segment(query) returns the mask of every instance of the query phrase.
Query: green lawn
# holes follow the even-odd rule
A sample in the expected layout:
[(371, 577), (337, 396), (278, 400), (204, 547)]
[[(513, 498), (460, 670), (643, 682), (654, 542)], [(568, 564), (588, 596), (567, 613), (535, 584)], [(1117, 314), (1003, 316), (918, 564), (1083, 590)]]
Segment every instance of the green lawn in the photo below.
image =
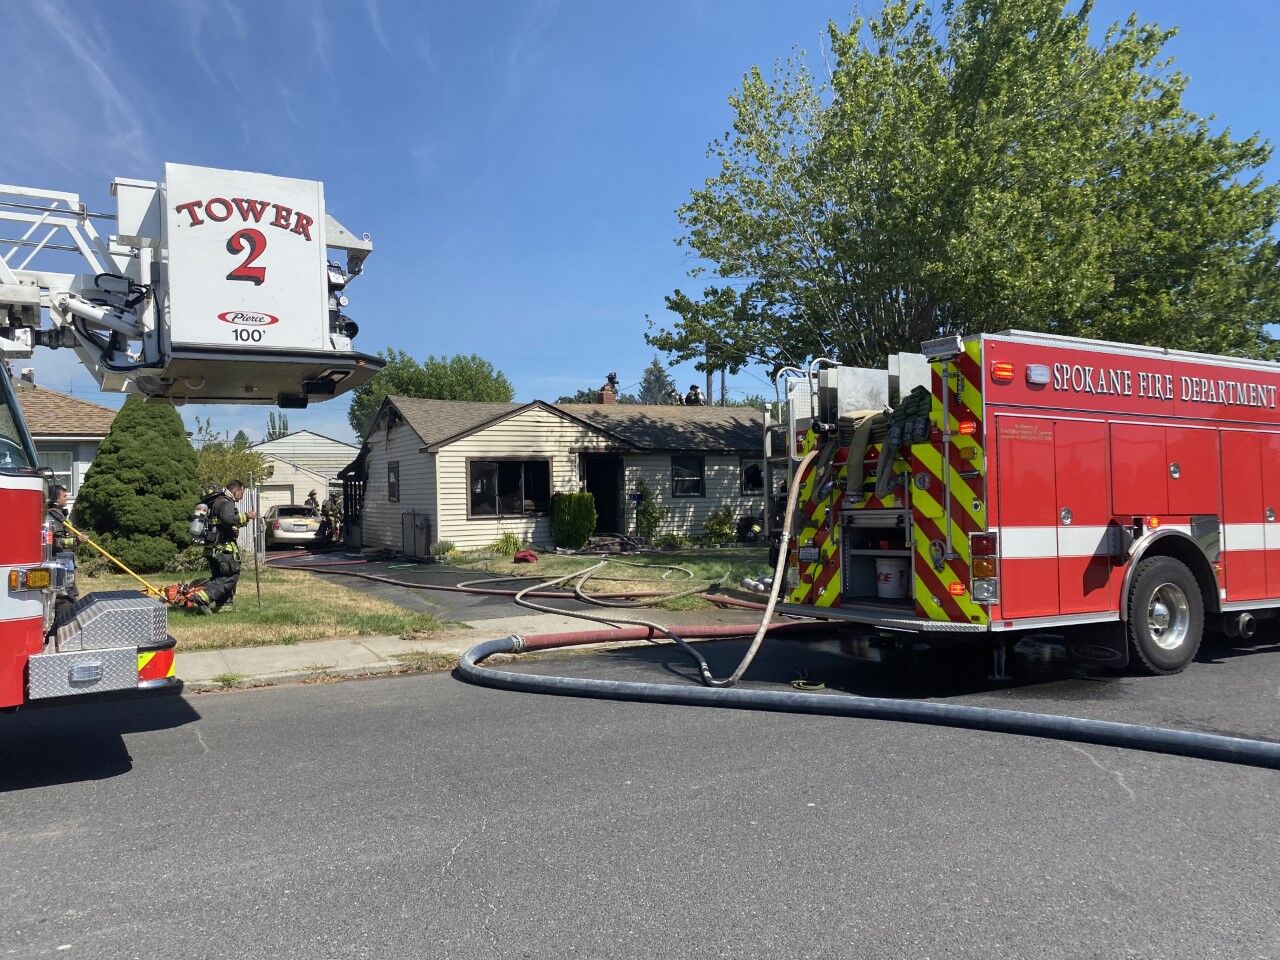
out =
[[(258, 603), (252, 566), (243, 570), (233, 609), (211, 617), (172, 608), (168, 613), (169, 631), (182, 651), (297, 643), (302, 641), (365, 635), (430, 634), (445, 625), (441, 619), (429, 614), (414, 613), (382, 599), (310, 574), (264, 567), (261, 572), (261, 608)], [(124, 575), (105, 574), (92, 577), (80, 575), (78, 585), (82, 595), (100, 591), (140, 589), (138, 582)], [(194, 575), (190, 572), (147, 575), (146, 579), (158, 587), (181, 580), (191, 580)]]

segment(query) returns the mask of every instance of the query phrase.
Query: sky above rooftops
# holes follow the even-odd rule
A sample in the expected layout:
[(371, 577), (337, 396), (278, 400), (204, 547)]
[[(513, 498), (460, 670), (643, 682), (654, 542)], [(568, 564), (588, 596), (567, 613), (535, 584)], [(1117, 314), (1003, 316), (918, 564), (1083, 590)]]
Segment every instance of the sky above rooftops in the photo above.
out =
[[(6, 149), (0, 153), (0, 181), (79, 192), (93, 209), (111, 210), (107, 187), (113, 176), (160, 179), (165, 160), (324, 180), (328, 208), (353, 231), (371, 233), (376, 246), (365, 273), (348, 290), (362, 350), (398, 346), (416, 355), (479, 352), (509, 375), (519, 400), (546, 399), (599, 385), (616, 369), (625, 388), (637, 382), (654, 352), (643, 341), (647, 316), (670, 323), (662, 298), (676, 286), (697, 290), (687, 253), (677, 248), (676, 207), (713, 171), (705, 147), (731, 120), (726, 99), (749, 66), (770, 64), (799, 46), (820, 57), (826, 21), (848, 22), (851, 5), (814, 2), (529, 2), (458, 4), (294, 0), (273, 4), (231, 0), (97, 4), (37, 0), (5, 7)], [(1280, 107), (1274, 94), (1280, 6), (1265, 0), (1101, 0), (1093, 20), (1099, 28), (1130, 13), (1182, 30), (1167, 48), (1191, 82), (1184, 102), (1237, 134), (1280, 135)], [(41, 351), (32, 364), (42, 385), (113, 405), (121, 398), (101, 395), (69, 351)], [(349, 441), (345, 397), (289, 413), (289, 424)], [(263, 435), (266, 409), (228, 406), (202, 409), (219, 429)], [(757, 369), (730, 380), (737, 395), (772, 392)], [(703, 378), (686, 364), (673, 372), (681, 389)]]

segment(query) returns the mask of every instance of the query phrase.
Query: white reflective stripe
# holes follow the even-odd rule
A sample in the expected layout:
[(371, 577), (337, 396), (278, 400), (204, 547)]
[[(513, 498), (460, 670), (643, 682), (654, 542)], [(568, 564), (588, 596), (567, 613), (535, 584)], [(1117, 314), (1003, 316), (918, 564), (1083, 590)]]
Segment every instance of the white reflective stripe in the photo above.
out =
[(1085, 525), (1081, 526), (1048, 526), (1004, 527), (998, 528), (1000, 557), (1004, 559), (1027, 559), (1053, 557), (1078, 557), (1107, 556), (1116, 552), (1116, 540), (1120, 530), (1113, 525)]
[(1264, 524), (1264, 545), (1266, 550), (1280, 549), (1280, 524), (1274, 523)]
[(1223, 532), (1223, 542), (1222, 546), (1223, 550), (1238, 551), (1261, 550), (1267, 546), (1266, 539), (1266, 524), (1259, 523), (1255, 524), (1224, 524), (1222, 528)]
[(997, 527), (999, 556), (1003, 559), (1027, 559), (1057, 556), (1057, 526), (1027, 526), (1025, 527)]
[(1121, 529), (1116, 525), (1102, 526), (1063, 526), (1058, 528), (1058, 556), (1063, 557), (1081, 557), (1110, 556), (1118, 553), (1118, 539)]
[(44, 492), (44, 479), (40, 476), (19, 476), (0, 473), (0, 489), (9, 490), (30, 490)]

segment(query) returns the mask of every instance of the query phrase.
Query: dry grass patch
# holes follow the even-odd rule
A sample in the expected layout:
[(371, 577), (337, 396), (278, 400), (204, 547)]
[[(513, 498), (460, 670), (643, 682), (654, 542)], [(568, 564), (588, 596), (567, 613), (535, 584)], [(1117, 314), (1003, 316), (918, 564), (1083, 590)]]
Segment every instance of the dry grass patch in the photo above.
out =
[[(252, 567), (242, 574), (233, 609), (211, 617), (172, 609), (168, 613), (169, 631), (183, 651), (299, 643), (312, 640), (371, 635), (429, 635), (443, 628), (443, 620), (433, 615), (412, 612), (378, 597), (299, 571), (263, 568), (261, 572), (261, 609), (257, 600)], [(124, 575), (104, 575), (80, 580), (81, 593), (139, 588), (137, 582)], [(181, 579), (192, 579), (192, 573), (151, 575), (146, 579), (158, 586)]]
[[(450, 565), (475, 571), (478, 578), (485, 574), (547, 580), (584, 570), (603, 559), (615, 560), (588, 581), (587, 590), (592, 593), (646, 591), (677, 593), (695, 586), (709, 587), (716, 582), (735, 588), (743, 577), (770, 576), (766, 547), (752, 547), (684, 551), (676, 553), (655, 552), (633, 553), (616, 556), (542, 554), (537, 564), (517, 564), (508, 558), (450, 558)], [(656, 600), (645, 602), (663, 609), (686, 610), (708, 608), (712, 604), (693, 596), (664, 601)], [(681, 567), (694, 575), (695, 579), (688, 579), (685, 574), (661, 569), (670, 566)]]

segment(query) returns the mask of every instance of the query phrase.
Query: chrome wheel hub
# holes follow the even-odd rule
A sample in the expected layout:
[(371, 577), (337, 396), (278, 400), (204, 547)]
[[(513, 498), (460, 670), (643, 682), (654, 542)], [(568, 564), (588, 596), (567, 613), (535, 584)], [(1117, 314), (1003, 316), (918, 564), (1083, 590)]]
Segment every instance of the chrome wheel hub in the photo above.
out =
[(1175, 583), (1163, 583), (1154, 590), (1148, 610), (1147, 621), (1149, 634), (1158, 648), (1171, 651), (1181, 646), (1186, 639), (1190, 629), (1190, 605), (1183, 589)]

